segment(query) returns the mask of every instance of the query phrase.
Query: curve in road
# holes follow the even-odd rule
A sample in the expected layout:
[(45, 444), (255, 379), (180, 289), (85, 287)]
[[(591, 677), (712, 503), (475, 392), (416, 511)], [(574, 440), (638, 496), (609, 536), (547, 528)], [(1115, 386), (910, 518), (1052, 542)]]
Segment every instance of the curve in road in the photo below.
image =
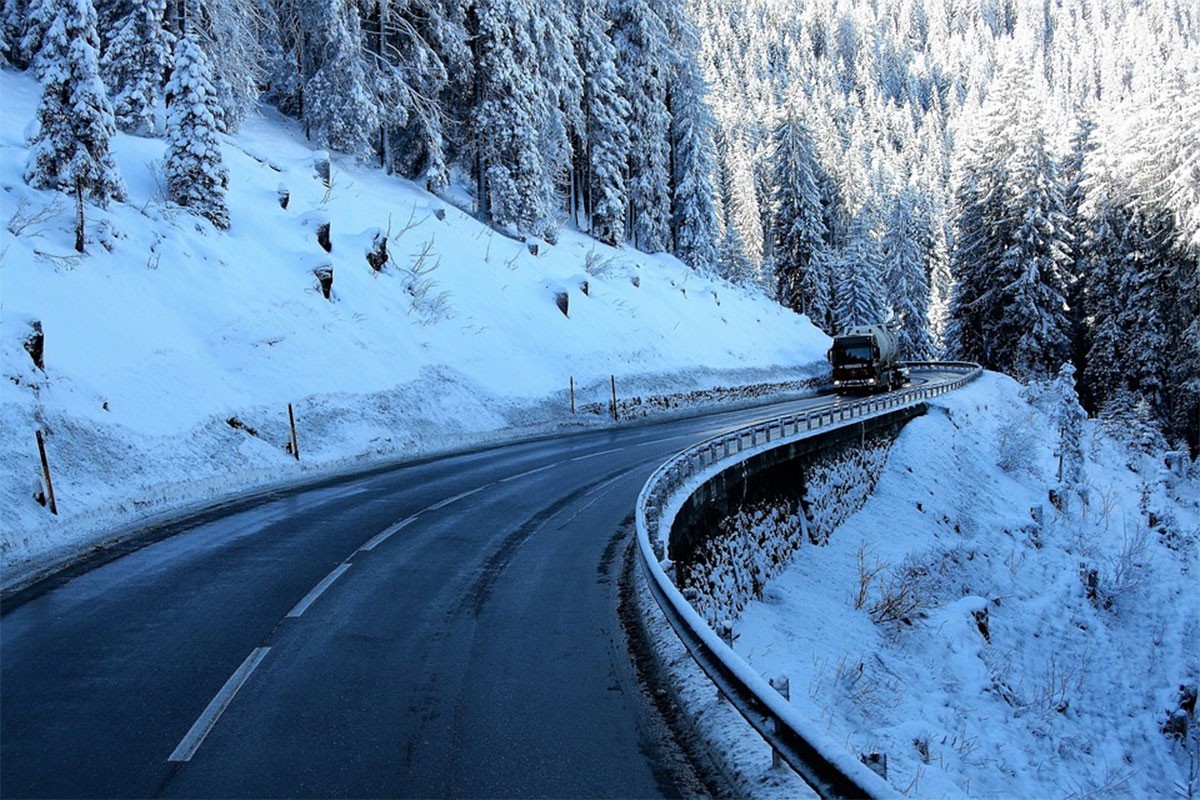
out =
[(687, 444), (741, 424), (831, 401), (815, 398), (764, 407), (522, 443), (438, 459), (266, 499), (230, 514), (180, 523), (146, 546), (69, 578), (52, 579), (5, 608), (0, 629), (0, 795), (69, 796), (645, 797), (690, 795), (703, 790), (642, 693), (617, 618), (617, 555), (628, 542), (628, 522), (639, 488), (657, 465)]

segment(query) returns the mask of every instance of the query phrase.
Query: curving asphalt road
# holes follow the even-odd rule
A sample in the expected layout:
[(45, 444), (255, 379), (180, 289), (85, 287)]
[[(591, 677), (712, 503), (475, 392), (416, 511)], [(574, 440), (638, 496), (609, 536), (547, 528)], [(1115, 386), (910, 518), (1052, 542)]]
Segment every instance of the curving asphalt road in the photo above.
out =
[(58, 576), (7, 602), (0, 620), (0, 796), (18, 797), (672, 797), (705, 791), (642, 689), (617, 617), (619, 572), (637, 492), (657, 465), (687, 444), (741, 424), (837, 400), (815, 399), (516, 444), (444, 458), (263, 499), (242, 510), (199, 517), (158, 533), (154, 542), (90, 568)]

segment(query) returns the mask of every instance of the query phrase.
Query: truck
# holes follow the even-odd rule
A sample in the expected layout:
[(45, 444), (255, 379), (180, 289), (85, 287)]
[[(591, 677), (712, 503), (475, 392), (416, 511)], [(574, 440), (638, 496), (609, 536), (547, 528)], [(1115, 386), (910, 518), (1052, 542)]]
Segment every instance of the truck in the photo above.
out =
[(845, 333), (834, 338), (828, 357), (832, 367), (832, 377), (835, 391), (840, 394), (848, 394), (857, 390), (874, 391), (887, 391), (902, 385), (906, 379), (898, 358), (898, 341), (895, 332), (883, 324), (852, 327)]

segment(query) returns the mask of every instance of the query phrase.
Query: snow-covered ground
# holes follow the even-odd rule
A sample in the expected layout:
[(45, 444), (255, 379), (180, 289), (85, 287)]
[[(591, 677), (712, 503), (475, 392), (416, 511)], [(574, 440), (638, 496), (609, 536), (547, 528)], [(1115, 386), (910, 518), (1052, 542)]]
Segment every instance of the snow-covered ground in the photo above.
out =
[[(376, 169), (334, 158), (328, 188), (315, 169), (320, 160), (294, 124), (265, 109), (224, 142), (232, 226), (226, 233), (164, 202), (161, 173), (163, 141), (119, 135), (113, 144), (129, 197), (103, 211), (89, 207), (87, 255), (73, 252), (74, 204), (61, 194), (31, 190), (21, 178), (40, 88), (29, 76), (0, 69), (0, 365), (0, 561), (5, 583), (146, 520), (261, 488), (489, 441), (603, 422), (601, 415), (570, 415), (568, 387), (574, 379), (578, 403), (605, 408), (614, 374), (620, 398), (808, 378), (821, 372), (828, 339), (807, 322), (760, 295), (697, 274), (672, 258), (606, 247), (567, 228), (555, 244), (514, 242), (475, 221), (464, 193), (440, 198)], [(60, 516), (53, 517), (33, 500), (42, 480), (34, 434), (44, 429)], [(45, 372), (35, 368), (23, 345), (34, 319), (45, 333)], [(390, 261), (377, 273), (365, 259), (377, 235), (387, 235)], [(287, 452), (289, 402), (294, 405), (302, 460), (298, 464)], [(325, 265), (335, 270), (331, 300), (324, 299), (313, 271)], [(317, 228), (331, 224), (331, 253), (318, 246)], [(559, 292), (568, 298), (568, 316), (555, 303)]]
[[(872, 497), (820, 547), (807, 544), (736, 622), (736, 649), (766, 676), (789, 676), (792, 703), (854, 753), (885, 753), (892, 786), (913, 797), (1194, 797), (1200, 791), (1197, 720), (1193, 712), (1183, 740), (1163, 734), (1169, 716), (1180, 707), (1180, 688), (1200, 682), (1200, 554), (1200, 477), (1191, 465), (1169, 471), (1163, 461), (1131, 455), (1089, 423), (1084, 438), (1087, 507), (1074, 495), (1061, 513), (1047, 500), (1057, 472), (1056, 433), (1036, 403), (1027, 402), (1015, 381), (990, 373), (965, 388), (934, 401), (929, 414), (908, 424), (894, 443)], [(740, 769), (768, 796), (775, 784), (760, 748)], [(912, 601), (896, 621), (887, 622), (880, 601), (886, 597)], [(690, 690), (704, 699), (692, 713), (705, 715), (712, 695)], [(1030, 513), (1039, 505), (1043, 512), (1043, 526)]]

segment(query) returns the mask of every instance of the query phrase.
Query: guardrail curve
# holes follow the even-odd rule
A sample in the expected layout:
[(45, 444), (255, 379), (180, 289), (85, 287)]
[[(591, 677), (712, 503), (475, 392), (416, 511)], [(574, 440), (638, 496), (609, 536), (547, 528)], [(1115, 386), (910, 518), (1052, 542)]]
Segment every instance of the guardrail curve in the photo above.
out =
[(796, 712), (761, 675), (719, 637), (687, 601), (665, 571), (672, 566), (668, 558), (669, 536), (672, 524), (684, 502), (710, 478), (755, 453), (835, 430), (855, 421), (917, 403), (961, 387), (983, 373), (977, 364), (962, 362), (906, 362), (907, 368), (928, 368), (957, 373), (959, 377), (929, 385), (916, 386), (846, 404), (820, 406), (808, 412), (782, 417), (707, 439), (676, 454), (653, 473), (638, 495), (635, 519), (642, 564), (650, 590), (673, 628), (702, 668), (748, 722), (817, 793), (826, 798), (857, 797), (886, 798), (901, 797), (894, 788), (837, 743), (828, 740)]

